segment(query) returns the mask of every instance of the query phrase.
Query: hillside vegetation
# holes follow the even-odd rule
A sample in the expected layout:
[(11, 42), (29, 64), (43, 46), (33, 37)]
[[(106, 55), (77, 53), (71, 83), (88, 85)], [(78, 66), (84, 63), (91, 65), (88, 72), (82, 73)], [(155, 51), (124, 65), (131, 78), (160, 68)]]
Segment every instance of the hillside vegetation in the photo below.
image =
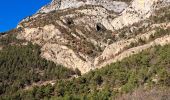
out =
[(27, 86), (31, 85), (32, 83), (48, 81), (48, 80), (52, 80), (65, 79), (70, 78), (73, 74), (74, 76), (75, 72), (60, 65), (57, 65), (50, 61), (45, 60), (45, 59), (40, 57), (40, 48), (38, 45), (34, 45), (28, 42), (26, 42), (23, 40), (17, 40), (14, 34), (9, 33), (9, 34), (5, 36), (0, 38), (0, 46), (4, 47), (2, 48), (4, 49), (0, 50), (0, 98), (5, 97), (5, 98), (9, 96), (10, 97), (15, 93), (16, 93)]
[[(123, 94), (130, 93), (141, 87), (146, 91), (150, 92), (149, 91), (155, 88), (158, 89), (160, 94), (166, 91), (167, 95), (160, 95), (160, 97), (168, 99), (169, 94), (170, 80), (170, 45), (162, 46), (164, 47), (158, 46), (154, 47), (146, 50), (139, 54), (134, 55), (121, 61), (122, 62), (113, 63), (103, 68), (92, 71), (78, 78), (68, 79), (71, 75), (75, 74), (74, 72), (61, 66), (57, 66), (53, 63), (45, 60), (39, 57), (40, 52), (38, 46), (28, 43), (29, 44), (24, 46), (12, 45), (7, 46), (2, 50), (0, 52), (0, 71), (1, 69), (0, 78), (0, 87), (1, 99), (22, 100), (20, 99), (29, 100), (51, 99), (68, 100), (103, 100), (114, 99), (118, 97)], [(49, 80), (53, 79), (57, 80), (55, 86), (49, 85), (51, 84), (38, 87), (37, 86), (32, 89), (28, 90), (22, 90), (23, 86), (29, 85), (34, 82)], [(39, 73), (43, 72), (43, 74)]]
[(170, 100), (170, 1), (166, 0), (101, 0), (52, 0), (52, 2), (41, 8), (37, 13), (22, 20), (18, 25), (16, 29), (4, 33), (0, 33), (0, 100)]

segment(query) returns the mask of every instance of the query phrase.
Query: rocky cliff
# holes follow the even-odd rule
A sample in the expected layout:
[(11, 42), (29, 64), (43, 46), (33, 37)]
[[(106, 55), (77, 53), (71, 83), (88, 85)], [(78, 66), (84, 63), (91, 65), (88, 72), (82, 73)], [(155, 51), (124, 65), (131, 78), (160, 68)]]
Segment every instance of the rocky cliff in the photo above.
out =
[[(127, 2), (129, 2), (132, 0), (51, 0), (53, 1), (49, 4), (41, 8), (38, 12), (41, 13), (47, 13), (51, 11), (57, 10), (61, 10), (69, 8), (77, 8), (81, 6), (90, 5), (101, 5), (107, 9), (108, 10), (112, 10), (116, 12), (120, 12), (124, 10), (128, 5)], [(122, 2), (123, 1), (125, 2)]]
[[(154, 45), (165, 44), (170, 42), (169, 39), (170, 39), (169, 35), (165, 34), (164, 37), (157, 37), (161, 39), (155, 39), (150, 40), (150, 36), (155, 36), (156, 32), (156, 28), (160, 28), (165, 30), (169, 29), (169, 13), (163, 13), (166, 12), (170, 12), (169, 10), (170, 0), (52, 0), (51, 3), (41, 8), (36, 14), (25, 19), (18, 25), (17, 29), (21, 30), (17, 35), (17, 39), (25, 39), (41, 46), (41, 56), (56, 63), (57, 64), (61, 64), (69, 68), (78, 69), (83, 73), (87, 72), (94, 69), (99, 68), (110, 63), (131, 55), (131, 54), (138, 53), (143, 49), (147, 48)], [(142, 41), (147, 41), (147, 42), (133, 46), (132, 47), (132, 43), (138, 43)], [(158, 22), (160, 16), (165, 19), (167, 19), (162, 22)], [(132, 49), (135, 49), (130, 52), (127, 52)], [(141, 47), (142, 44), (145, 47)]]

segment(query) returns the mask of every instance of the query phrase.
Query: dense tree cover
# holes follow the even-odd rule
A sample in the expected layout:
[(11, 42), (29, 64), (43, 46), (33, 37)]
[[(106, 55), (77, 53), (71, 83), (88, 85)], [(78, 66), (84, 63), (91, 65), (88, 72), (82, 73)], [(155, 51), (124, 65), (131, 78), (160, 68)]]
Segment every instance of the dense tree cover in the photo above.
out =
[(121, 61), (122, 62), (113, 63), (101, 69), (98, 69), (94, 71), (92, 71), (78, 78), (77, 78), (70, 80), (58, 80), (54, 86), (48, 85), (47, 86), (35, 87), (31, 90), (27, 91), (23, 91), (18, 93), (13, 96), (13, 99), (17, 99), (18, 100), (22, 99), (31, 100), (47, 99), (68, 100), (104, 100), (113, 99), (117, 96), (122, 94), (131, 92), (137, 88), (143, 86), (145, 86), (146, 89), (150, 89), (154, 87), (163, 88), (167, 88), (166, 89), (170, 87), (170, 72), (169, 68), (170, 64), (170, 45), (167, 45), (163, 47), (159, 46), (154, 47), (142, 52), (139, 54), (134, 55)]
[(13, 97), (11, 96), (15, 93), (16, 93), (25, 87), (37, 82), (43, 81), (54, 80), (70, 78), (75, 72), (60, 65), (57, 65), (50, 61), (45, 60), (45, 59), (40, 57), (40, 48), (38, 45), (34, 45), (30, 43), (29, 43), (26, 45), (21, 45), (23, 44), (23, 40), (21, 43), (21, 40), (17, 40), (14, 34), (10, 35), (7, 35), (0, 39), (0, 45), (4, 45), (3, 49), (1, 50), (0, 51), (0, 99), (3, 98)]
[[(133, 92), (136, 88), (145, 86), (146, 89), (150, 89), (154, 87), (163, 88), (170, 88), (170, 44), (163, 47), (159, 46), (154, 47), (142, 52), (142, 53), (134, 55), (121, 61), (122, 62), (113, 63), (103, 68), (92, 71), (82, 76), (81, 76), (81, 72), (77, 69), (74, 71), (61, 66), (61, 65), (56, 66), (53, 62), (48, 61), (40, 57), (40, 47), (31, 43), (25, 45), (23, 44), (28, 42), (21, 40), (17, 40), (15, 34), (11, 34), (0, 38), (0, 46), (4, 46), (2, 50), (0, 50), (0, 99), (22, 100), (20, 99), (29, 100), (49, 99), (70, 100), (89, 100), (87, 99), (96, 100), (103, 100), (114, 99), (121, 94)], [(50, 85), (41, 86), (37, 87), (36, 85), (33, 89), (28, 90), (24, 90), (25, 87), (37, 82), (43, 81), (47, 81), (50, 80), (56, 80), (56, 84), (54, 86)], [(169, 30), (158, 29), (155, 34), (151, 39), (157, 38), (168, 33), (169, 35)], [(80, 76), (79, 78), (70, 79), (71, 75), (73, 75), (76, 74)]]

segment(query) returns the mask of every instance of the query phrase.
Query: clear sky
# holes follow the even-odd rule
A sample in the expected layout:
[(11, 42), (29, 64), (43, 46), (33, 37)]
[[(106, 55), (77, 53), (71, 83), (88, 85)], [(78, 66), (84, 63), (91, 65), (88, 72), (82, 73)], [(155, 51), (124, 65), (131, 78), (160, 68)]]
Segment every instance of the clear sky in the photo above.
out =
[(19, 22), (20, 21), (24, 18), (33, 14), (40, 8), (44, 5), (50, 2), (52, 0), (0, 0), (0, 32), (4, 32), (9, 30), (15, 28)]

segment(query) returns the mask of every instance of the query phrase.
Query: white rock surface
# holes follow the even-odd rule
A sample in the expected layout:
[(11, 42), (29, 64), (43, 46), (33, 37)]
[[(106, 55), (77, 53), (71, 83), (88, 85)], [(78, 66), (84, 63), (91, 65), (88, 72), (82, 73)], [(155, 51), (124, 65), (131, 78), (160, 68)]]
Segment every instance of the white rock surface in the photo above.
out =
[(43, 12), (47, 13), (54, 10), (60, 10), (70, 8), (77, 8), (84, 5), (100, 5), (104, 7), (109, 10), (112, 10), (116, 12), (120, 12), (124, 10), (128, 5), (124, 2), (120, 2), (111, 0), (53, 0), (51, 3), (41, 8), (41, 9), (38, 11), (42, 13)]
[(43, 45), (42, 50), (41, 48), (42, 54), (41, 52), (42, 57), (48, 59), (46, 60), (50, 60), (58, 64), (62, 64), (63, 66), (67, 66), (69, 68), (74, 69), (79, 68), (79, 70), (83, 73), (88, 72), (91, 68), (89, 67), (93, 65), (90, 64), (92, 64), (91, 61), (84, 61), (79, 58), (75, 53), (74, 51), (70, 49), (65, 46), (60, 45), (56, 44), (46, 43), (48, 44)]
[[(103, 40), (108, 41), (109, 39), (105, 36), (109, 37), (116, 34), (115, 30), (121, 29), (126, 26), (133, 25), (131, 24), (137, 23), (150, 17), (154, 10), (160, 7), (159, 5), (163, 5), (165, 6), (170, 4), (170, 0), (133, 0), (129, 6), (123, 2), (118, 2), (111, 0), (68, 0), (54, 0), (48, 5), (43, 7), (39, 12), (45, 12), (45, 14), (37, 14), (22, 21), (26, 23), (27, 28), (21, 25), (17, 26), (23, 28), (23, 32), (18, 34), (18, 38), (27, 40), (39, 44), (42, 48), (42, 52), (41, 56), (49, 60), (53, 61), (57, 64), (61, 64), (69, 68), (74, 68), (72, 69), (78, 68), (83, 74), (91, 70), (96, 68), (100, 68), (110, 63), (120, 60), (133, 54), (138, 53), (142, 50), (146, 49), (152, 46), (162, 44), (160, 45), (164, 45), (170, 42), (170, 37), (166, 36), (139, 47), (132, 48), (128, 50), (122, 51), (133, 42), (140, 38), (148, 38), (152, 31), (126, 40), (120, 40), (116, 42), (109, 45)], [(47, 13), (54, 10), (63, 10), (64, 14), (55, 19), (56, 16), (50, 16), (51, 19), (47, 20), (53, 22), (44, 26), (30, 27), (28, 26), (34, 23), (36, 26), (39, 22), (35, 23), (37, 20), (40, 21), (40, 19), (47, 15), (49, 14)], [(93, 58), (88, 55), (81, 52), (78, 50), (92, 49), (86, 45), (84, 45), (88, 47), (82, 49), (82, 48), (77, 49), (77, 52), (72, 50), (87, 43), (89, 43), (96, 47), (98, 46), (105, 49), (101, 53)], [(94, 5), (90, 8), (85, 8), (73, 10), (71, 12), (67, 12), (68, 8), (76, 8), (85, 5), (85, 4)], [(96, 32), (96, 27), (99, 23), (103, 25), (107, 31), (105, 35), (102, 31)], [(74, 40), (73, 45), (79, 42), (79, 45), (74, 46), (74, 48), (70, 48), (65, 44), (72, 42), (69, 37)], [(74, 27), (68, 25), (67, 18), (73, 19)], [(112, 10), (121, 13), (118, 15), (113, 15), (115, 14), (110, 12), (107, 10)], [(96, 5), (101, 5), (104, 7), (98, 6), (93, 6)], [(80, 41), (78, 41), (82, 39), (86, 42)], [(103, 62), (101, 60), (107, 60)], [(35, 18), (40, 18), (39, 20)], [(92, 48), (96, 50), (98, 49)]]
[(153, 47), (159, 45), (163, 46), (169, 44), (170, 44), (170, 35), (166, 35), (166, 36), (159, 38), (158, 38), (155, 40), (147, 44), (140, 46), (132, 48), (130, 48), (130, 49), (125, 51), (111, 59), (106, 61), (106, 62), (103, 63), (95, 67), (97, 68), (101, 68), (105, 66), (115, 62), (120, 61), (125, 58), (135, 54), (137, 54), (143, 51), (144, 50), (149, 49), (147, 48)]
[(120, 29), (126, 26), (131, 25), (138, 22), (143, 20), (149, 18), (152, 13), (154, 10), (157, 4), (158, 6), (161, 3), (167, 2), (167, 0), (134, 0), (130, 6), (122, 12), (122, 14), (116, 18), (117, 19), (112, 20), (112, 25), (114, 28), (115, 29)]

